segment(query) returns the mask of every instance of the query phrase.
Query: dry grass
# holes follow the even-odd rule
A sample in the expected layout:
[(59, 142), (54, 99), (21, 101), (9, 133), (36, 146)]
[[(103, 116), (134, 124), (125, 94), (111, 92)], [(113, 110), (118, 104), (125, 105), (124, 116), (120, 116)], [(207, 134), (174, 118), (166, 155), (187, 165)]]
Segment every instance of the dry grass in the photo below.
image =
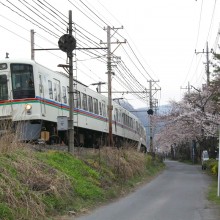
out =
[(136, 175), (141, 174), (145, 171), (146, 163), (146, 155), (142, 153), (138, 152), (134, 149), (124, 148), (117, 149), (119, 148), (106, 147), (102, 147), (104, 148), (98, 149), (87, 150), (86, 153), (80, 155), (79, 157), (92, 166), (97, 169), (103, 169), (103, 166), (106, 167), (113, 172), (113, 174), (117, 176), (126, 180), (131, 178), (135, 176)]
[[(1, 219), (20, 219), (24, 220), (37, 219), (45, 219), (48, 211), (49, 212), (55, 208), (59, 209), (59, 205), (62, 204), (62, 198), (67, 198), (71, 196), (73, 191), (71, 183), (67, 177), (54, 169), (37, 160), (33, 151), (25, 147), (25, 145), (17, 141), (16, 135), (11, 132), (7, 132), (5, 135), (0, 137), (0, 212)], [(8, 213), (5, 218), (1, 216), (6, 212)]]

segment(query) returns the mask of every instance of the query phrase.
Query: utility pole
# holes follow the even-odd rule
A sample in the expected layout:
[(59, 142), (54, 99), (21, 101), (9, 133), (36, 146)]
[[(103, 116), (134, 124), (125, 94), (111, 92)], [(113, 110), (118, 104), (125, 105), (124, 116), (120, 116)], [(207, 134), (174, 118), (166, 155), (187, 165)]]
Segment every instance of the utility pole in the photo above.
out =
[[(73, 93), (74, 93), (73, 90), (73, 53), (72, 51), (68, 51), (67, 55), (69, 58), (69, 103), (70, 107), (69, 116), (69, 138), (68, 151), (72, 153), (74, 152), (74, 128), (73, 117), (74, 105), (73, 98), (74, 100)], [(73, 11), (69, 10), (69, 34), (72, 38), (73, 37), (72, 32), (72, 12)]]
[(67, 34), (63, 34), (65, 35), (61, 36), (58, 42), (59, 47), (64, 53), (65, 51), (69, 60), (69, 65), (58, 65), (60, 66), (64, 66), (69, 68), (69, 110), (68, 129), (68, 142), (69, 140), (68, 147), (68, 152), (73, 153), (74, 153), (74, 128), (73, 117), (74, 105), (73, 98), (74, 100), (73, 93), (73, 50), (77, 49), (76, 48), (76, 41), (72, 34), (72, 12), (73, 11), (69, 10), (69, 29), (68, 27), (69, 33)]
[(188, 94), (190, 94), (190, 82), (188, 82), (188, 86), (184, 87), (185, 88), (181, 87), (179, 88), (181, 89), (187, 90)]
[(202, 52), (197, 52), (195, 49), (195, 53), (197, 54), (204, 53), (206, 54), (206, 68), (207, 82), (207, 86), (209, 86), (210, 82), (210, 78), (209, 63), (210, 65), (209, 57), (209, 53), (213, 53), (213, 49), (212, 48), (209, 52), (208, 43), (207, 41), (206, 44), (206, 51), (204, 51), (204, 48)]
[(34, 39), (34, 33), (35, 33), (33, 29), (32, 28), (30, 33), (31, 35), (31, 60), (35, 60), (35, 56), (34, 45), (35, 44)]
[(112, 78), (111, 55), (111, 30), (110, 26), (107, 26), (107, 49), (108, 47), (107, 54), (107, 63), (108, 81), (108, 109), (109, 127), (109, 146), (113, 146), (112, 126), (112, 112), (113, 108), (112, 103)]
[[(111, 44), (120, 44), (118, 45), (119, 47), (121, 43), (126, 43), (126, 41), (122, 42), (117, 41), (115, 42), (111, 42), (111, 38), (114, 34), (111, 37), (111, 30), (116, 30), (115, 32), (115, 34), (118, 29), (122, 29), (124, 27), (118, 28), (114, 28), (116, 27), (111, 28), (110, 26), (107, 26), (107, 29), (105, 27), (104, 30), (107, 30), (107, 67), (108, 83), (108, 111), (109, 129), (109, 133), (108, 140), (109, 146), (113, 146), (113, 142), (112, 127), (112, 112), (113, 108), (112, 101), (112, 74), (114, 74), (112, 71), (112, 54), (118, 47), (112, 52), (111, 49)], [(103, 42), (99, 42), (102, 44), (103, 44)]]
[[(209, 64), (210, 64), (209, 57), (209, 52), (208, 43), (207, 41), (206, 48), (206, 66), (207, 64), (206, 68), (207, 80), (207, 86), (209, 86), (210, 82), (210, 77)], [(212, 54), (212, 49), (211, 52)]]
[[(220, 171), (220, 125), (218, 126), (219, 128), (219, 147), (218, 158), (219, 156), (218, 165), (218, 171)], [(218, 172), (218, 185), (217, 192), (217, 196), (220, 197), (220, 172)]]
[(97, 85), (98, 87), (96, 88), (98, 88), (97, 92), (100, 93), (101, 93), (101, 85), (107, 84), (104, 82), (99, 82), (97, 83), (93, 83), (90, 85), (94, 85), (92, 86)]
[[(153, 128), (152, 124), (153, 108), (154, 108), (153, 103), (152, 83), (155, 83), (160, 81), (149, 80), (148, 83), (149, 81), (149, 105), (150, 109), (147, 111), (149, 116), (149, 124), (150, 124), (149, 128), (151, 129), (149, 129), (150, 133), (149, 131), (150, 135), (150, 152), (152, 153), (154, 152), (153, 145)], [(161, 89), (156, 89), (155, 88), (156, 92)]]

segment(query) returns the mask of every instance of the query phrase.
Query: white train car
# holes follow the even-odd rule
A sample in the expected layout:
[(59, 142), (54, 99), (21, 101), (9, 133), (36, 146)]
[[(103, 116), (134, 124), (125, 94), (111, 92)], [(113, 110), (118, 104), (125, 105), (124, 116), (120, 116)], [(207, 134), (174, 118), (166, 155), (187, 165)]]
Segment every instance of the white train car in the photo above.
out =
[[(3, 133), (5, 129), (5, 124), (12, 122), (14, 128), (19, 128), (20, 133), (19, 138), (26, 141), (35, 140), (42, 138), (49, 143), (60, 141), (67, 142), (68, 138), (67, 131), (57, 131), (57, 116), (69, 116), (69, 98), (68, 91), (69, 79), (67, 73), (55, 72), (31, 60), (16, 60), (6, 59), (0, 61), (0, 121), (1, 123), (0, 132)], [(104, 96), (90, 89), (86, 85), (74, 80), (74, 122), (75, 144), (90, 147), (106, 144), (108, 132), (107, 98)], [(112, 116), (113, 126), (113, 134), (115, 143), (119, 145), (122, 141), (127, 140), (134, 142), (146, 147), (146, 132), (143, 126), (137, 117), (119, 105), (113, 102), (113, 112)]]

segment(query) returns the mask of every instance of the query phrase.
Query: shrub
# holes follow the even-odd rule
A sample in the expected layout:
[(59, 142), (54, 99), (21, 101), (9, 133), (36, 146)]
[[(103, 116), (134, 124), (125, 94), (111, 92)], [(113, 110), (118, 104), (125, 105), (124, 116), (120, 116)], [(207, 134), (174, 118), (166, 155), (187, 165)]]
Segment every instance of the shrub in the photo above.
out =
[(214, 159), (208, 159), (210, 160), (206, 161), (206, 164), (205, 162), (208, 171), (212, 174), (216, 176), (218, 175), (218, 161)]

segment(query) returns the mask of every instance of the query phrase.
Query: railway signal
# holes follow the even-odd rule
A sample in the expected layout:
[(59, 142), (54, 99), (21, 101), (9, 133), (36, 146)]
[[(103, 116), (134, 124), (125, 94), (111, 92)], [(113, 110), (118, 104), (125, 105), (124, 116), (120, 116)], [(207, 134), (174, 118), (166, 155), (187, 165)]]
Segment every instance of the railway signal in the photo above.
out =
[(59, 39), (58, 44), (59, 48), (64, 52), (66, 52), (69, 59), (69, 104), (70, 108), (69, 113), (69, 119), (68, 128), (69, 132), (68, 143), (68, 152), (74, 153), (74, 132), (73, 113), (74, 109), (73, 96), (73, 54), (72, 52), (75, 48), (76, 50), (76, 41), (74, 37), (72, 35), (72, 12), (70, 9), (69, 14), (69, 34), (65, 34)]

